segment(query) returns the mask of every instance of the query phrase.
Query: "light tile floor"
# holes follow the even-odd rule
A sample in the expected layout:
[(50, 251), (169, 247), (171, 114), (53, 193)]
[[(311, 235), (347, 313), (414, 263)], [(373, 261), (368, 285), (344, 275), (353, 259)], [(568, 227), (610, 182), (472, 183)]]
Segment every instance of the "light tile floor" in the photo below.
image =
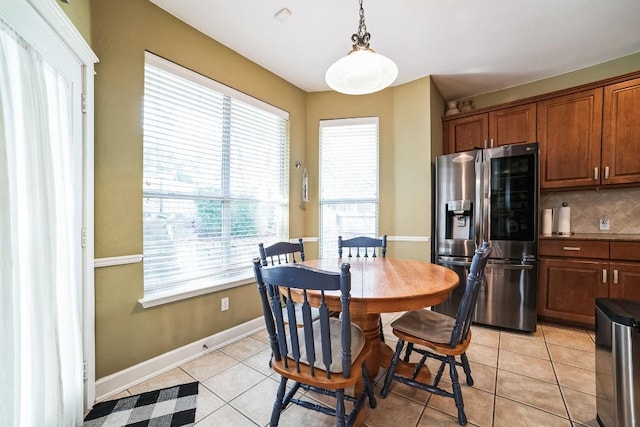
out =
[[(596, 421), (594, 331), (541, 323), (533, 334), (512, 332), (474, 325), (471, 345), (468, 354), (475, 383), (473, 387), (467, 386), (461, 373), (465, 410), (470, 426), (562, 426), (577, 427), (598, 425)], [(224, 426), (267, 426), (279, 378), (268, 366), (270, 354), (266, 333), (261, 331), (227, 346), (216, 350), (109, 398), (115, 398), (196, 380), (200, 383), (195, 427)], [(381, 371), (376, 380), (377, 409), (365, 408), (365, 425), (369, 427), (388, 426), (400, 427), (457, 426), (456, 409), (453, 399), (436, 396), (395, 382), (387, 399), (380, 399), (379, 393), (383, 376)], [(335, 426), (333, 418), (291, 404), (282, 414), (280, 426)], [(399, 314), (383, 314), (386, 341), (394, 348), (395, 339), (388, 324)]]

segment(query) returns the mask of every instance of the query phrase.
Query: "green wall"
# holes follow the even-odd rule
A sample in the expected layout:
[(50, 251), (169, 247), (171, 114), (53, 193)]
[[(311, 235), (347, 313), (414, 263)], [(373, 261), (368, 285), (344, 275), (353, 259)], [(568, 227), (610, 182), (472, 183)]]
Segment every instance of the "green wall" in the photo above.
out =
[(90, 5), (90, 0), (74, 0), (69, 3), (65, 3), (59, 0), (56, 0), (57, 3), (73, 23), (76, 28), (80, 33), (87, 43), (91, 44), (91, 28)]
[[(144, 54), (147, 50), (278, 107), (290, 113), (291, 159), (304, 161), (306, 93), (183, 23), (146, 0), (93, 0), (91, 4), (91, 46), (101, 61), (96, 65), (95, 89), (95, 258), (142, 254), (142, 112), (144, 73)], [(143, 310), (138, 301), (143, 295), (143, 263), (97, 268), (95, 277), (96, 313), (96, 376), (100, 378), (164, 353), (260, 316), (261, 310), (255, 286), (249, 285)], [(296, 209), (292, 209), (289, 226), (291, 235), (303, 235), (305, 218)], [(297, 198), (301, 177), (292, 172), (291, 199)], [(219, 309), (222, 296), (230, 296), (230, 310), (223, 313)]]
[[(378, 116), (380, 120), (380, 232), (397, 236), (431, 236), (431, 165), (435, 156), (442, 153), (442, 133), (441, 118), (444, 114), (444, 100), (432, 79), (427, 77), (365, 96), (348, 96), (332, 92), (306, 93), (181, 22), (146, 0), (73, 0), (70, 5), (60, 4), (101, 60), (96, 66), (95, 89), (95, 253), (98, 258), (142, 253), (142, 106), (144, 51), (148, 50), (269, 103), (289, 112), (291, 145), (290, 236), (318, 236), (318, 127), (320, 119)], [(98, 379), (161, 354), (255, 318), (261, 315), (254, 284), (143, 310), (137, 302), (143, 295), (142, 263), (96, 269), (96, 365)], [(476, 97), (473, 102), (479, 108), (568, 87), (640, 69), (640, 53), (584, 70)], [(430, 259), (430, 244), (423, 242), (389, 242), (389, 256)], [(302, 172), (293, 166), (297, 160), (308, 166), (311, 198), (304, 211), (299, 207)], [(219, 311), (221, 296), (230, 296), (231, 309), (223, 313)], [(310, 257), (317, 257), (317, 245), (310, 243), (305, 246)]]
[(471, 98), (476, 108), (483, 108), (547, 93), (597, 81), (633, 72), (640, 70), (640, 52), (634, 54), (619, 58), (593, 66), (556, 76), (525, 84), (477, 96)]
[[(393, 235), (426, 237), (431, 235), (431, 135), (432, 121), (430, 115), (431, 77), (426, 77), (409, 83), (393, 87), (394, 98), (393, 185), (394, 198), (393, 209), (389, 214), (393, 224)], [(430, 242), (390, 242), (389, 252), (395, 257), (430, 260)], [(439, 120), (433, 126), (441, 127)]]

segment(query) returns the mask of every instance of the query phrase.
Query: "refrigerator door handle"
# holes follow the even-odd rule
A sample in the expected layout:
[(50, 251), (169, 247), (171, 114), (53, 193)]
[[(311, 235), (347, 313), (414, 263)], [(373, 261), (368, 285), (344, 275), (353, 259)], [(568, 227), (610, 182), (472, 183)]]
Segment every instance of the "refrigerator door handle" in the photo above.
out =
[(490, 223), (490, 207), (491, 189), (490, 185), (491, 179), (491, 159), (487, 153), (483, 151), (483, 171), (482, 200), (482, 206), (483, 212), (482, 216), (483, 220), (482, 233), (482, 241), (490, 241), (490, 229), (489, 231)]
[(530, 264), (513, 264), (493, 263), (489, 263), (488, 262), (487, 267), (494, 268), (499, 268), (507, 270), (531, 270), (535, 267), (534, 266)]
[(475, 163), (476, 185), (475, 203), (474, 234), (476, 248), (480, 247), (484, 235), (482, 230), (483, 224), (482, 218), (483, 216), (483, 196), (482, 192), (483, 188), (483, 151), (479, 150), (476, 155)]
[(445, 261), (441, 260), (440, 259), (439, 264), (444, 266), (451, 265), (458, 266), (469, 267), (471, 266), (471, 262), (463, 261), (455, 261), (453, 260), (449, 261)]

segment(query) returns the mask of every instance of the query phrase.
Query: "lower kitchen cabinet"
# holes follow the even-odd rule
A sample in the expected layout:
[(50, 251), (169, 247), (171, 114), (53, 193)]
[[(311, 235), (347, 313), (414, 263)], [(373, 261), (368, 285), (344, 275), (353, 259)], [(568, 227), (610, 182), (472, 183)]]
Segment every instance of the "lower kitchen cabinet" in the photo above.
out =
[(614, 298), (622, 298), (627, 299), (640, 300), (640, 263), (625, 263), (611, 262), (610, 269), (612, 277), (610, 286), (609, 287), (609, 297)]
[(609, 284), (603, 281), (609, 267), (609, 261), (585, 260), (551, 259), (541, 258), (539, 265), (538, 313), (541, 317), (551, 320), (557, 320), (593, 326), (595, 321), (595, 298), (609, 297)]
[(540, 244), (539, 280), (538, 287), (538, 315), (541, 319), (590, 327), (595, 327), (595, 299), (601, 297), (620, 298), (640, 300), (640, 242), (603, 241), (560, 239), (541, 239)]

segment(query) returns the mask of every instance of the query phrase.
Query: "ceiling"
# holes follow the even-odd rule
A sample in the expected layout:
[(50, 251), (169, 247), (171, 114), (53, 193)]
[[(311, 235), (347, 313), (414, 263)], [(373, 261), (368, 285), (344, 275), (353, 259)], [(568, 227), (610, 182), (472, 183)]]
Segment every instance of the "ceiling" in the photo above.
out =
[[(399, 74), (394, 86), (431, 75), (445, 100), (455, 100), (518, 85), (590, 66), (640, 51), (640, 0), (457, 0), (364, 0), (366, 26), (371, 35), (371, 48), (397, 62)], [(155, 4), (214, 39), (307, 92), (330, 90), (324, 79), (325, 69), (351, 49), (351, 35), (358, 30), (358, 0), (150, 0)], [(283, 21), (275, 19), (274, 15), (285, 6), (292, 14)]]

